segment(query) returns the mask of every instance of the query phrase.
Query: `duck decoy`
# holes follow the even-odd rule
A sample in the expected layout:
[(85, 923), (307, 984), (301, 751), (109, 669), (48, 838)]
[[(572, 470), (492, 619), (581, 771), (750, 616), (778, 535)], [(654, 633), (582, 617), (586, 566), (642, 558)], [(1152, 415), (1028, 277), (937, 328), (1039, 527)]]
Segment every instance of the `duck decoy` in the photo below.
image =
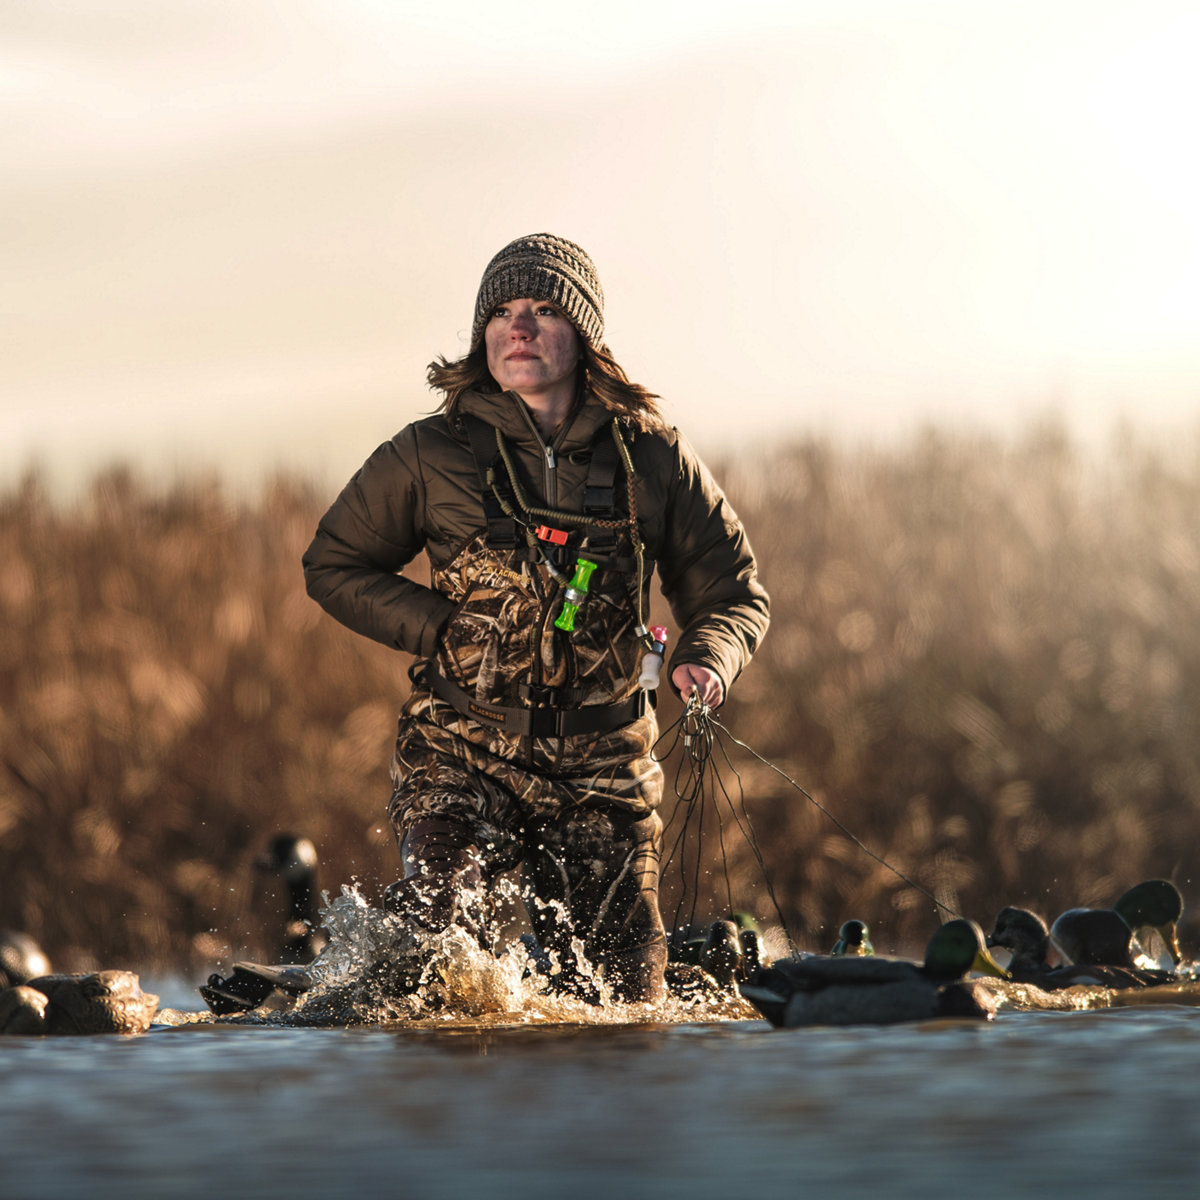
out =
[(1175, 966), (1182, 960), (1177, 937), (1177, 924), (1183, 909), (1183, 899), (1177, 888), (1167, 880), (1148, 880), (1133, 886), (1124, 893), (1110, 909), (1071, 908), (1057, 917), (1050, 929), (1050, 935), (1063, 954), (1075, 964), (1108, 965), (1132, 968), (1136, 967), (1134, 937), (1149, 928), (1161, 937)]
[(694, 935), (673, 943), (669, 948), (669, 960), (676, 963), (705, 966), (705, 956), (710, 957), (711, 965), (718, 965), (718, 974), (727, 975), (730, 970), (723, 960), (737, 959), (736, 971), (739, 979), (744, 979), (751, 971), (764, 963), (762, 941), (756, 920), (746, 912), (734, 912), (733, 917), (714, 921), (702, 935)]
[(315, 983), (314, 978), (303, 965), (295, 964), (273, 965), (239, 962), (233, 964), (233, 971), (227, 978), (215, 973), (209, 976), (207, 982), (198, 989), (210, 1010), (217, 1016), (250, 1011), (264, 1004), (277, 992), (292, 999), (312, 989)]
[(1178, 940), (1177, 928), (1184, 906), (1182, 894), (1174, 884), (1164, 879), (1153, 879), (1136, 884), (1120, 896), (1113, 907), (1139, 939), (1145, 930), (1151, 930), (1161, 938), (1175, 967), (1183, 960)]
[(829, 953), (833, 956), (866, 956), (874, 954), (874, 949), (870, 939), (867, 925), (859, 919), (849, 919), (840, 926), (838, 940)]
[(286, 889), (288, 905), (278, 952), (279, 961), (274, 964), (236, 962), (228, 977), (213, 972), (199, 990), (209, 1009), (218, 1016), (252, 1010), (272, 1000), (288, 1004), (313, 987), (313, 977), (305, 970), (328, 944), (328, 935), (319, 926), (316, 873), (317, 853), (311, 840), (291, 833), (281, 833), (272, 837), (265, 850), (253, 863), (258, 871), (279, 877)]
[(1077, 965), (1109, 965), (1130, 967), (1134, 965), (1133, 935), (1129, 927), (1114, 909), (1073, 908), (1059, 915), (1050, 927), (1050, 936), (1066, 960)]
[(767, 964), (761, 936), (757, 929), (743, 928), (739, 932), (739, 938), (742, 954), (744, 978), (748, 978), (752, 972)]
[(49, 960), (35, 940), (28, 935), (20, 932), (4, 930), (0, 932), (0, 989), (25, 984), (32, 978), (50, 974), (51, 968)]
[(279, 951), (279, 962), (293, 964), (311, 962), (327, 943), (327, 935), (321, 930), (316, 876), (317, 856), (315, 847), (310, 839), (289, 833), (281, 833), (272, 838), (263, 854), (255, 860), (256, 869), (279, 877), (287, 888), (288, 906)]
[(995, 1009), (991, 996), (965, 980), (971, 969), (1005, 979), (1008, 974), (988, 955), (981, 928), (973, 921), (958, 918), (943, 925), (930, 937), (923, 964), (871, 956), (813, 956), (785, 959), (755, 973), (741, 988), (741, 994), (775, 1027), (819, 1025), (884, 1024), (947, 1017), (991, 1018)]
[(1011, 957), (1007, 968), (1014, 982), (1031, 984), (1048, 991), (1075, 986), (1097, 986), (1117, 989), (1152, 986), (1175, 981), (1173, 973), (1125, 966), (1097, 964), (1069, 964), (1053, 967), (1048, 962), (1050, 934), (1042, 918), (1028, 910), (1010, 906), (1002, 909), (996, 918), (992, 932), (987, 938), (988, 947), (1002, 947), (1011, 951)]
[(740, 932), (733, 920), (719, 920), (712, 923), (701, 949), (699, 966), (706, 972), (722, 987), (727, 989), (745, 978), (745, 965)]
[(23, 984), (0, 992), (0, 1032), (11, 1034), (79, 1035), (109, 1033), (130, 1034), (146, 1032), (157, 1010), (159, 997), (142, 991), (137, 974), (122, 970), (107, 970), (91, 974), (38, 976)]
[(745, 911), (735, 911), (732, 915), (733, 924), (737, 927), (743, 962), (743, 978), (748, 977), (749, 973), (761, 966), (767, 965), (763, 945), (763, 935), (757, 920), (753, 915)]
[(665, 983), (671, 995), (681, 1000), (716, 999), (730, 990), (761, 965), (760, 943), (753, 919), (738, 912), (733, 919), (724, 919), (713, 922), (703, 937), (691, 937), (675, 947), (665, 968)]

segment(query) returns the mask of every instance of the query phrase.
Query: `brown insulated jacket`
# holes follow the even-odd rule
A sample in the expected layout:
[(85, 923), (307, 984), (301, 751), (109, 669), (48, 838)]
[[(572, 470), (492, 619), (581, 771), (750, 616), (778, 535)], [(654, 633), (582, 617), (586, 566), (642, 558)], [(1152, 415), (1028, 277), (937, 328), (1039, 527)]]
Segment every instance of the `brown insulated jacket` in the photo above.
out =
[[(522, 548), (512, 552), (488, 548), (480, 477), (465, 429), (440, 414), (415, 422), (378, 448), (342, 491), (322, 519), (303, 560), (309, 595), (353, 631), (435, 663), (439, 672), (484, 704), (520, 706), (519, 685), (531, 682), (564, 690), (559, 702), (573, 707), (617, 702), (635, 693), (644, 648), (635, 632), (634, 575), (614, 570), (596, 570), (573, 635), (553, 629), (562, 601), (562, 587)], [(768, 597), (757, 580), (755, 559), (740, 522), (710, 474), (677, 430), (657, 433), (625, 432), (634, 466), (637, 522), (645, 549), (643, 612), (648, 619), (649, 576), (655, 567), (680, 635), (670, 651), (670, 667), (683, 661), (709, 666), (730, 688), (768, 627)], [(607, 434), (613, 415), (589, 396), (546, 447), (524, 403), (511, 393), (467, 393), (459, 408), (502, 430), (531, 503), (581, 513), (593, 440)], [(431, 587), (397, 573), (424, 549), (431, 564)], [(475, 730), (471, 739), (508, 758), (494, 730)], [(624, 492), (624, 470), (617, 468), (617, 492)]]

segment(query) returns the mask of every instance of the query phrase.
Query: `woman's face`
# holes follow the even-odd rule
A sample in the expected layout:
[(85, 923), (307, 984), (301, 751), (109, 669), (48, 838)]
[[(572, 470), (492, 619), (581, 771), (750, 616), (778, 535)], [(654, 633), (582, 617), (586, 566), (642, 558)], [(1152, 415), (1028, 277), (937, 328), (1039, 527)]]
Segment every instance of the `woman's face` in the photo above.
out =
[(571, 321), (556, 307), (548, 302), (529, 299), (517, 299), (495, 307), (485, 329), (484, 337), (489, 371), (502, 389), (515, 392), (528, 402), (532, 398), (568, 401), (574, 397), (575, 375), (581, 352), (580, 338)]

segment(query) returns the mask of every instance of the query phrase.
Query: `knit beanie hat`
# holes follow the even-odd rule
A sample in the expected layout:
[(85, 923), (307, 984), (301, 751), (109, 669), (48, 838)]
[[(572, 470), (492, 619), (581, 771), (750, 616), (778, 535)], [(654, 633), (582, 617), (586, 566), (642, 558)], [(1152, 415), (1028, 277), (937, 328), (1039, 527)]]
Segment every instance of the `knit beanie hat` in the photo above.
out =
[(495, 307), (516, 299), (527, 298), (551, 302), (562, 309), (584, 339), (595, 348), (603, 344), (603, 292), (592, 260), (580, 247), (569, 240), (542, 233), (516, 239), (496, 254), (486, 268), (477, 295), (470, 350), (475, 351), (482, 342), (484, 330)]

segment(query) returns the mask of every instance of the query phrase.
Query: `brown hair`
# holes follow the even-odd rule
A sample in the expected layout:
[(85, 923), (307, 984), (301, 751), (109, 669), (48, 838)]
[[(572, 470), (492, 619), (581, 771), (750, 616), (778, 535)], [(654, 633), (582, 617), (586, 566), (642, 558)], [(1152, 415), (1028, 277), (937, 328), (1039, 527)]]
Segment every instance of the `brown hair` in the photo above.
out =
[[(665, 429), (666, 423), (657, 402), (659, 397), (641, 385), (631, 381), (606, 347), (596, 348), (580, 337), (582, 371), (578, 374), (581, 389), (592, 393), (604, 407), (615, 414), (629, 418), (636, 427), (645, 431)], [(439, 409), (452, 418), (461, 395), (466, 391), (496, 392), (500, 389), (488, 370), (485, 347), (481, 345), (453, 362), (443, 356), (429, 365), (427, 379), (429, 386), (444, 393)]]

